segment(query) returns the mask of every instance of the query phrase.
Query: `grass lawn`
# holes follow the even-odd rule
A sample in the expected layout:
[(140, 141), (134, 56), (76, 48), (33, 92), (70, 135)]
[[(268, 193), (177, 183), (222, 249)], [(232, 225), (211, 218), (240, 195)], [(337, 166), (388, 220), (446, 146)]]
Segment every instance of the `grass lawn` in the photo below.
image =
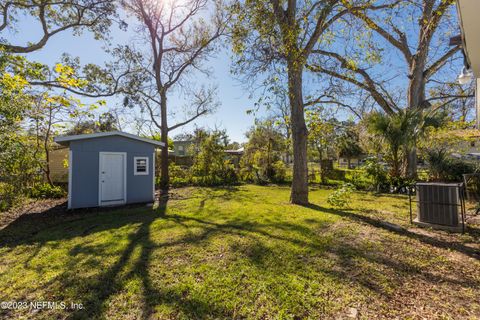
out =
[[(480, 319), (480, 263), (478, 230), (471, 229), (465, 236), (414, 228), (408, 224), (408, 199), (403, 196), (377, 196), (366, 193), (356, 193), (348, 210), (334, 210), (325, 203), (330, 190), (312, 190), (310, 207), (288, 205), (289, 189), (285, 187), (242, 186), (230, 189), (188, 188), (175, 190), (167, 206), (154, 210), (145, 207), (127, 208), (102, 212), (82, 211), (59, 215), (34, 213), (16, 220), (0, 230), (0, 301), (52, 301), (82, 304), (84, 309), (0, 310), (0, 318), (79, 319), (106, 318), (111, 319), (320, 319), (357, 317), (364, 319)], [(397, 229), (381, 221), (393, 223), (407, 229)]]

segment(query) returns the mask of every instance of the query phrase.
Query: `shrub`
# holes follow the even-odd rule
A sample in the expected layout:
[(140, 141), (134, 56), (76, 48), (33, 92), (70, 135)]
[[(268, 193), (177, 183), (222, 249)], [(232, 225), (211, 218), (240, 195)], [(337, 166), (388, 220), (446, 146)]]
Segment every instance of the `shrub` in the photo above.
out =
[(14, 203), (18, 203), (20, 198), (21, 198), (21, 194), (18, 194), (18, 192), (16, 192), (16, 188), (13, 185), (5, 183), (0, 182), (0, 212), (6, 211), (7, 210), (11, 207), (12, 207)]
[(433, 149), (426, 152), (426, 161), (428, 165), (429, 171), (429, 180), (450, 182), (463, 181), (463, 174), (472, 173), (476, 172), (478, 168), (472, 163), (464, 161), (460, 159), (453, 158), (448, 155), (446, 150), (442, 149)]
[(317, 175), (316, 173), (321, 171), (316, 171), (314, 168), (310, 169), (309, 167), (308, 174), (308, 179), (309, 183), (316, 183), (317, 181)]
[(334, 180), (345, 180), (346, 176), (346, 174), (345, 170), (338, 169), (334, 169), (334, 170), (329, 171), (326, 176), (326, 178)]
[(355, 189), (354, 185), (350, 183), (344, 183), (342, 186), (330, 194), (327, 200), (327, 203), (334, 207), (339, 208), (343, 208), (347, 206), (352, 194)]
[(2, 212), (10, 207), (21, 202), (22, 198), (28, 196), (33, 185), (41, 181), (41, 171), (34, 153), (35, 149), (33, 142), (29, 137), (14, 134), (8, 135), (0, 135), (0, 204)]
[(243, 157), (240, 163), (240, 177), (242, 181), (260, 184), (266, 184), (271, 182), (276, 183), (282, 183), (287, 181), (287, 172), (288, 174), (287, 165), (283, 161), (277, 160), (271, 163), (267, 161), (268, 157), (263, 151), (255, 151)]
[(347, 173), (345, 181), (350, 183), (354, 185), (356, 189), (363, 190), (367, 190), (372, 188), (372, 180), (363, 169), (352, 169), (347, 172)]
[[(170, 184), (174, 187), (180, 187), (188, 185), (191, 181), (191, 178), (189, 174), (189, 170), (185, 169), (180, 166), (172, 162), (168, 164), (170, 165), (169, 166)], [(157, 178), (160, 179), (160, 177)], [(158, 180), (157, 183), (159, 182)]]
[(190, 170), (191, 176), (191, 180), (193, 184), (208, 186), (227, 185), (236, 184), (238, 181), (237, 173), (234, 166), (230, 161), (225, 159), (225, 147), (222, 143), (222, 136), (220, 132), (214, 132), (201, 141), (199, 150), (195, 155), (193, 165)]
[(274, 162), (272, 166), (273, 173), (272, 177), (272, 181), (278, 183), (286, 182), (287, 168), (284, 162), (279, 160), (279, 161)]
[(392, 193), (407, 193), (409, 187), (413, 186), (416, 182), (414, 179), (410, 179), (405, 177), (389, 177), (388, 181), (389, 185), (389, 192)]
[(256, 176), (257, 171), (253, 169), (253, 166), (242, 163), (239, 173), (239, 177), (241, 181), (247, 182), (250, 183), (258, 183), (258, 180)]
[(248, 142), (244, 146), (244, 154), (240, 162), (240, 174), (243, 180), (247, 182), (251, 182), (259, 184), (266, 184), (272, 182), (283, 182), (286, 180), (287, 172), (285, 165), (280, 163), (282, 153), (286, 151), (285, 140), (273, 121), (268, 120), (263, 122), (256, 122), (254, 126), (247, 133)]
[(379, 163), (379, 161), (375, 158), (370, 158), (365, 161), (363, 168), (367, 176), (372, 179), (373, 184), (372, 189), (374, 189), (378, 192), (387, 191), (389, 186), (389, 180), (387, 172), (383, 164)]
[(64, 197), (66, 194), (65, 190), (58, 186), (51, 186), (50, 184), (46, 183), (41, 183), (43, 184), (38, 184), (34, 186), (31, 191), (31, 197), (36, 198), (49, 198), (53, 199), (60, 198)]
[(230, 161), (226, 160), (225, 160), (221, 169), (218, 173), (221, 179), (222, 183), (222, 184), (231, 185), (238, 183), (238, 175), (235, 167)]
[(10, 204), (6, 201), (2, 199), (0, 199), (0, 212), (6, 211), (6, 210), (10, 208)]

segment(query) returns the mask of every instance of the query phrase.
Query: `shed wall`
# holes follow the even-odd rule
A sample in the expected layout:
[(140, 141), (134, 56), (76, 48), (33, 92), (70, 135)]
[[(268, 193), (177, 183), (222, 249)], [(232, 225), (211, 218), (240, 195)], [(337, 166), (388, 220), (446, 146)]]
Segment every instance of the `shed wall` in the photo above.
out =
[[(72, 155), (72, 172), (71, 201), (70, 208), (94, 207), (98, 205), (99, 181), (99, 152), (127, 152), (127, 174), (126, 172), (127, 196), (126, 203), (133, 203), (150, 202), (154, 200), (153, 191), (153, 176), (154, 172), (153, 163), (153, 158), (154, 146), (148, 143), (119, 136), (109, 136), (82, 140), (70, 141), (70, 148)], [(134, 157), (148, 157), (149, 175), (134, 175)]]

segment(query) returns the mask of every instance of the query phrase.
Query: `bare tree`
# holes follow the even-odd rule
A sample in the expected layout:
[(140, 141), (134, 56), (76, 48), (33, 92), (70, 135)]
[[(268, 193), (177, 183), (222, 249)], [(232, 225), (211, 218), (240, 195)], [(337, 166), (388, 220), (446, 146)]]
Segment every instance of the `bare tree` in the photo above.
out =
[[(161, 132), (161, 141), (166, 143), (161, 155), (161, 178), (160, 185), (163, 191), (168, 190), (169, 183), (168, 160), (168, 136), (170, 132), (187, 124), (208, 113), (217, 106), (215, 88), (194, 85), (195, 80), (189, 77), (195, 70), (208, 76), (210, 71), (203, 64), (216, 50), (215, 41), (225, 33), (225, 20), (224, 11), (220, 10), (221, 3), (203, 0), (169, 1), (143, 0), (125, 0), (123, 4), (127, 12), (135, 17), (139, 23), (137, 27), (137, 34), (142, 42), (147, 42), (149, 49), (145, 50), (138, 50), (133, 46), (126, 46), (118, 50), (119, 63), (128, 66), (127, 76), (122, 81), (122, 90), (127, 96), (126, 102), (130, 104), (138, 104), (145, 109), (152, 123)], [(174, 111), (185, 111), (169, 107), (168, 101), (169, 95), (174, 92), (179, 92), (191, 98), (187, 109), (184, 113), (184, 119), (173, 125), (169, 124), (169, 119)], [(215, 12), (208, 22), (204, 18), (211, 9)]]

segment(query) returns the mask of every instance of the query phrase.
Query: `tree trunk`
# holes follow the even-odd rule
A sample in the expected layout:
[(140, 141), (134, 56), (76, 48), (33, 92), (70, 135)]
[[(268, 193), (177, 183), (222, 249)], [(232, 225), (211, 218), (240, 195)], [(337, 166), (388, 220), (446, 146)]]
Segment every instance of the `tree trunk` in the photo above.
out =
[(319, 158), (320, 176), (320, 181), (321, 183), (325, 183), (326, 178), (326, 174), (325, 169), (322, 162), (323, 158), (322, 148), (321, 147), (317, 147), (317, 150), (319, 154)]
[(44, 141), (45, 161), (46, 159), (45, 169), (44, 171), (48, 182), (50, 186), (54, 186), (53, 182), (51, 178), (50, 159), (49, 147), (48, 143), (50, 138), (50, 134), (52, 125), (52, 110), (53, 109), (49, 108), (49, 113), (48, 126), (45, 134)]
[(400, 175), (400, 160), (398, 155), (400, 151), (396, 150), (393, 152), (393, 156), (392, 173), (391, 175), (396, 178), (398, 178)]
[(53, 182), (51, 178), (51, 172), (50, 165), (49, 160), (50, 162), (50, 156), (48, 148), (45, 149), (46, 155), (46, 159), (45, 170), (44, 170), (46, 177), (47, 181), (49, 184), (49, 185), (53, 187), (54, 186)]
[[(426, 62), (427, 52), (419, 52), (414, 57), (410, 65), (409, 83), (407, 95), (407, 108), (414, 110), (424, 107), (422, 105), (425, 99), (425, 80), (424, 73)], [(407, 167), (406, 174), (408, 178), (416, 179), (417, 175), (417, 158), (416, 141), (415, 141), (412, 148), (407, 151)]]
[(168, 151), (168, 133), (167, 110), (167, 98), (165, 93), (161, 93), (161, 106), (160, 104), (161, 112), (161, 141), (166, 145), (162, 148), (161, 157), (161, 169), (160, 182), (160, 186), (162, 193), (168, 193), (169, 185), (169, 174)]
[(302, 87), (302, 70), (292, 64), (289, 64), (288, 69), (288, 85), (291, 114), (292, 142), (293, 146), (293, 178), (291, 190), (291, 195), (290, 199), (291, 203), (296, 204), (304, 205), (308, 204), (308, 180), (307, 157), (307, 129), (304, 116), (304, 111)]

